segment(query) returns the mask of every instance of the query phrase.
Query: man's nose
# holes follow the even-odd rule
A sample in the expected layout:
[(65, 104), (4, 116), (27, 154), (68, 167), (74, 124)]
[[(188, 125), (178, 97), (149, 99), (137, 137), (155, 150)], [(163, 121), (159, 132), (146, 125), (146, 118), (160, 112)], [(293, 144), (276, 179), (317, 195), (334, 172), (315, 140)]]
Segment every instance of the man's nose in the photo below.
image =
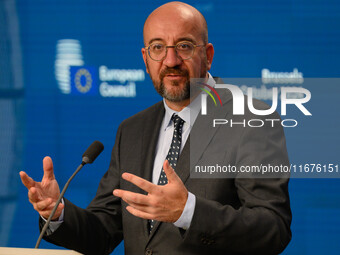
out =
[(167, 50), (167, 54), (165, 59), (163, 60), (163, 64), (169, 67), (172, 67), (180, 65), (182, 62), (182, 60), (180, 56), (179, 56), (174, 48), (168, 48)]

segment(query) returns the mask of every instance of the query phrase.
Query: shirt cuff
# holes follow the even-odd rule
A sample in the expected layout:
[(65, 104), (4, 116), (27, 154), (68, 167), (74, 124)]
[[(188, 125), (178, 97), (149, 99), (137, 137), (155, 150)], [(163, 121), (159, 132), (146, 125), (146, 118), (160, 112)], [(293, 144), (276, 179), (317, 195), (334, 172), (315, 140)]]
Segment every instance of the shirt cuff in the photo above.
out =
[(180, 217), (177, 221), (173, 223), (175, 226), (183, 229), (186, 230), (190, 227), (194, 212), (195, 208), (196, 201), (196, 197), (192, 193), (188, 192), (188, 198), (183, 211)]
[[(59, 226), (63, 223), (64, 217), (64, 209), (63, 209), (61, 214), (58, 219), (58, 220), (51, 221), (48, 228), (47, 234), (49, 235), (58, 229)], [(47, 222), (47, 218), (46, 220), (43, 216), (40, 215), (40, 216), (44, 222)], [(62, 198), (61, 203), (64, 204), (64, 200)]]

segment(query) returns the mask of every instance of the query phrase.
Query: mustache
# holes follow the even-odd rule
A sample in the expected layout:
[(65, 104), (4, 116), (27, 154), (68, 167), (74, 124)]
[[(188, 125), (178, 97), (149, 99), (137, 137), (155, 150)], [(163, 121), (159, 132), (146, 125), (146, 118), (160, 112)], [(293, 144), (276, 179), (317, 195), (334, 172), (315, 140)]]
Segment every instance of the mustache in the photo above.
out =
[(165, 69), (161, 71), (160, 76), (160, 80), (163, 80), (164, 77), (169, 74), (180, 75), (189, 77), (187, 76), (189, 76), (189, 72), (186, 70), (181, 69), (176, 67), (169, 67), (165, 68)]

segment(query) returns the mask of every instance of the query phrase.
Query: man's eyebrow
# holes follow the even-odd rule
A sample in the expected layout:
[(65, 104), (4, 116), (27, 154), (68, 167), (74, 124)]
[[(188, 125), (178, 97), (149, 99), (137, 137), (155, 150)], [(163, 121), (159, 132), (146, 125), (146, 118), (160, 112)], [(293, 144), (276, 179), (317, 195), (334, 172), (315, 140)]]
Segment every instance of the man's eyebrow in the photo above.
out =
[(190, 42), (194, 44), (196, 44), (196, 41), (193, 39), (189, 37), (182, 37), (178, 39), (177, 38), (176, 43), (183, 41), (186, 41)]
[[(193, 39), (189, 37), (180, 37), (182, 38), (178, 38), (176, 41), (176, 43), (184, 41), (193, 42), (191, 43), (196, 44), (196, 41)], [(156, 41), (163, 41), (163, 42), (165, 41), (161, 38), (154, 38), (150, 40), (148, 44), (149, 45)]]
[(159, 38), (154, 38), (150, 40), (148, 44), (149, 45), (153, 43), (155, 41), (163, 41), (163, 39)]

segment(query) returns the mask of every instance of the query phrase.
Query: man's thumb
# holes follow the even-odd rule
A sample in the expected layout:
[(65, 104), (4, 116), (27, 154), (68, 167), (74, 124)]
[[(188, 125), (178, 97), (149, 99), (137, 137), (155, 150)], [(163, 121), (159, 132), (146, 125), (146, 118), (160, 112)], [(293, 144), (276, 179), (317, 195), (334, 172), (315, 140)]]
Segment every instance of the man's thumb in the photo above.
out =
[(53, 168), (53, 164), (52, 159), (48, 156), (46, 156), (43, 160), (43, 166), (44, 174), (43, 179), (52, 180), (56, 179), (55, 178)]
[(176, 173), (175, 171), (170, 165), (168, 161), (169, 160), (165, 160), (163, 164), (163, 169), (167, 177), (168, 181), (169, 182), (178, 180), (179, 178)]

